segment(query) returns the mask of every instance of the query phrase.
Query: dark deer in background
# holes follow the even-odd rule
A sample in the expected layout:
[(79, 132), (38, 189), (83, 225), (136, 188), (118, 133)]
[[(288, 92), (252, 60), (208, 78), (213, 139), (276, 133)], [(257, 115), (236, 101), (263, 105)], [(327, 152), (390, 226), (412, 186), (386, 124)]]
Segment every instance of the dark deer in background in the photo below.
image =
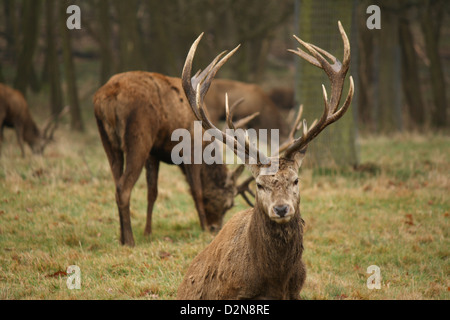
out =
[(0, 83), (0, 155), (3, 138), (3, 131), (4, 127), (14, 128), (19, 146), (23, 157), (25, 154), (24, 141), (30, 146), (33, 153), (42, 154), (46, 146), (53, 140), (53, 136), (56, 129), (59, 118), (68, 112), (68, 107), (64, 108), (58, 116), (52, 117), (48, 120), (43, 130), (39, 129), (33, 119), (29, 110), (28, 105), (22, 93), (4, 84)]
[[(235, 214), (226, 224), (210, 244), (194, 259), (178, 289), (177, 299), (298, 299), (306, 277), (306, 270), (302, 261), (303, 245), (303, 221), (300, 214), (300, 197), (298, 181), (298, 171), (306, 152), (307, 146), (325, 127), (339, 119), (347, 110), (352, 100), (354, 87), (350, 76), (350, 89), (343, 106), (339, 108), (345, 77), (349, 67), (350, 57), (350, 44), (339, 21), (339, 28), (344, 44), (344, 58), (342, 64), (331, 54), (313, 45), (296, 38), (312, 55), (307, 54), (300, 49), (293, 52), (312, 64), (324, 70), (331, 83), (331, 96), (329, 100), (324, 86), (323, 93), (325, 106), (323, 115), (308, 128), (305, 120), (300, 124), (301, 113), (297, 118), (288, 140), (280, 148), (281, 157), (268, 159), (279, 163), (278, 171), (269, 175), (265, 172), (267, 165), (263, 165), (264, 161), (256, 159), (256, 164), (245, 163), (257, 182), (255, 207)], [(232, 52), (219, 61), (215, 60), (208, 73), (198, 75), (191, 80), (192, 61), (200, 36), (191, 47), (183, 71), (183, 85), (194, 112), (202, 122), (204, 127), (219, 130), (212, 125), (203, 109), (203, 98), (216, 72), (234, 52)], [(235, 140), (233, 152), (238, 153), (237, 145), (244, 145), (245, 151), (252, 148), (248, 141)], [(295, 139), (295, 133), (303, 125), (303, 135)], [(219, 131), (226, 140), (235, 138)], [(245, 159), (256, 153), (248, 152)], [(229, 116), (227, 122), (232, 122)], [(332, 61), (331, 65), (326, 58)]]
[[(152, 215), (154, 203), (157, 197), (157, 181), (160, 161), (172, 164), (171, 152), (178, 142), (170, 139), (176, 129), (183, 128), (193, 132), (195, 117), (192, 112), (181, 85), (181, 79), (169, 77), (156, 73), (137, 71), (116, 74), (102, 87), (97, 91), (93, 99), (95, 115), (101, 139), (110, 164), (116, 188), (116, 200), (119, 212), (121, 233), (120, 242), (125, 245), (134, 246), (130, 217), (130, 198), (132, 189), (145, 166), (148, 191), (147, 219), (144, 234), (150, 236), (152, 229)], [(234, 198), (239, 192), (243, 193), (247, 189), (235, 184), (244, 167), (240, 165), (235, 171), (231, 171), (223, 164), (204, 164), (181, 164), (180, 167), (186, 177), (199, 216), (201, 227), (214, 231), (221, 228), (223, 216), (234, 204)], [(203, 142), (203, 147), (211, 142)]]
[(286, 87), (279, 86), (281, 87), (275, 87), (270, 89), (267, 94), (276, 106), (283, 110), (289, 111), (293, 109), (295, 105), (295, 96), (294, 89), (291, 87)]
[(262, 129), (279, 129), (280, 137), (285, 138), (288, 132), (288, 124), (283, 115), (278, 107), (264, 91), (261, 87), (255, 84), (246, 83), (238, 81), (226, 79), (216, 79), (210, 86), (208, 93), (205, 97), (205, 104), (212, 122), (216, 123), (220, 120), (225, 120), (225, 110), (224, 97), (226, 92), (231, 103), (235, 102), (239, 99), (243, 99), (244, 102), (234, 111), (233, 118), (240, 119), (259, 112), (259, 116), (248, 122), (247, 127), (252, 128), (257, 130)]

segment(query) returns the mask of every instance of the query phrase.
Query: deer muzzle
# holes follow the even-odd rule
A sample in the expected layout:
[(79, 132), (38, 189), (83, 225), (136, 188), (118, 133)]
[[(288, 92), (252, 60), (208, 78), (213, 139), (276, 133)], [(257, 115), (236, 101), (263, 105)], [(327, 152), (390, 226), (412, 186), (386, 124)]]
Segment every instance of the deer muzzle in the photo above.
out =
[(292, 206), (285, 204), (281, 204), (283, 205), (274, 205), (270, 211), (269, 216), (270, 219), (278, 223), (287, 223), (291, 219), (294, 214), (294, 209), (290, 207)]

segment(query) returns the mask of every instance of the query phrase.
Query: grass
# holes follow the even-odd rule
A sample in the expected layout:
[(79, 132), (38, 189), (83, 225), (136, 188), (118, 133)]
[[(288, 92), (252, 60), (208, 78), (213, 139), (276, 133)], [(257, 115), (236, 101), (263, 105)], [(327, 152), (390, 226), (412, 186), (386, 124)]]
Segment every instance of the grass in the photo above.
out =
[[(175, 299), (177, 289), (190, 262), (212, 239), (212, 235), (201, 231), (192, 199), (181, 171), (174, 166), (162, 165), (159, 178), (159, 194), (154, 215), (154, 232), (150, 239), (143, 236), (146, 216), (146, 187), (143, 175), (133, 190), (132, 201), (132, 220), (136, 246), (132, 249), (118, 245), (119, 224), (114, 195), (114, 187), (108, 164), (93, 122), (89, 122), (86, 134), (72, 133), (63, 125), (58, 132), (57, 141), (46, 149), (45, 157), (31, 155), (29, 151), (26, 158), (22, 159), (12, 131), (6, 131), (0, 167), (0, 299)], [(305, 299), (450, 299), (449, 262), (449, 189), (450, 156), (448, 136), (403, 134), (393, 137), (366, 137), (361, 140), (362, 166), (356, 169), (303, 169), (301, 173), (302, 215), (306, 221), (304, 259), (309, 273), (301, 297)], [(65, 272), (71, 264), (81, 268), (81, 290), (69, 290), (66, 285), (67, 276)], [(379, 265), (382, 277), (380, 290), (369, 290), (366, 285), (369, 265)], [(239, 198), (236, 207), (227, 214), (226, 219), (247, 206)]]

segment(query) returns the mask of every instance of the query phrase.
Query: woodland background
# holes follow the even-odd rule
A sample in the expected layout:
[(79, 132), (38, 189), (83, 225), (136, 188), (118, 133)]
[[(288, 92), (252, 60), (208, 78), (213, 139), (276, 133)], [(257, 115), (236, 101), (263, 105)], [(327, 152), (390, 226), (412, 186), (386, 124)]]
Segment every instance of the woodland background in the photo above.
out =
[[(241, 43), (242, 47), (237, 55), (229, 62), (222, 75), (233, 79), (257, 83), (266, 88), (282, 85), (296, 89), (296, 103), (314, 104), (318, 102), (307, 97), (309, 92), (321, 101), (320, 84), (316, 70), (312, 71), (286, 50), (297, 46), (292, 37), (294, 33), (307, 41), (311, 41), (340, 57), (341, 43), (336, 22), (341, 19), (351, 39), (352, 49), (352, 66), (350, 72), (356, 80), (356, 98), (353, 104), (355, 126), (359, 131), (375, 133), (409, 130), (431, 130), (448, 128), (448, 93), (450, 49), (450, 3), (441, 0), (363, 1), (342, 0), (338, 1), (281, 0), (276, 1), (242, 0), (178, 0), (174, 1), (136, 0), (124, 1), (116, 0), (68, 1), (46, 0), (1, 0), (0, 8), (0, 80), (18, 89), (26, 95), (30, 92), (44, 92), (48, 97), (48, 103), (37, 106), (30, 100), (31, 107), (35, 113), (57, 113), (66, 103), (72, 106), (71, 127), (75, 130), (83, 130), (85, 119), (90, 111), (90, 96), (115, 73), (131, 70), (147, 70), (179, 77), (188, 47), (202, 31), (207, 33), (196, 61), (201, 69), (216, 53)], [(65, 26), (68, 15), (65, 10), (72, 3), (81, 8), (82, 30), (68, 30)], [(369, 30), (366, 26), (367, 15), (366, 8), (371, 4), (377, 4), (381, 9), (381, 30)], [(89, 71), (82, 69), (89, 62)], [(92, 86), (86, 89), (83, 83), (88, 83)]]

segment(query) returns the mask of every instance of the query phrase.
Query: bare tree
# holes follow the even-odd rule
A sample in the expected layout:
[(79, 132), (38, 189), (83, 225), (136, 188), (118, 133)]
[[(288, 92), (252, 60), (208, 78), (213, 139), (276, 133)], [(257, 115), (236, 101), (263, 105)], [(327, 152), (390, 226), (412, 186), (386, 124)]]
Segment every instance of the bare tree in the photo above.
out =
[(71, 33), (66, 26), (66, 5), (65, 7), (66, 2), (60, 2), (60, 18), (59, 16), (60, 24), (60, 31), (63, 55), (66, 89), (71, 112), (71, 129), (79, 131), (83, 131), (84, 127), (81, 114), (76, 77), (75, 67), (73, 59), (71, 40)]
[(38, 36), (41, 1), (39, 0), (23, 0), (23, 39), (21, 48), (19, 53), (18, 53), (16, 77), (13, 86), (25, 95), (26, 95), (26, 89), (35, 75), (34, 70), (33, 59), (38, 40)]
[(446, 86), (441, 59), (439, 55), (439, 40), (444, 11), (444, 1), (436, 1), (426, 0), (421, 7), (421, 24), (426, 46), (426, 51), (430, 64), (429, 70), (430, 74), (431, 89), (433, 94), (434, 106), (435, 107), (432, 113), (432, 124), (438, 128), (444, 128), (447, 124), (447, 111), (446, 90)]
[(400, 12), (399, 23), (399, 38), (401, 50), (402, 70), (402, 82), (404, 95), (408, 108), (410, 118), (414, 127), (422, 128), (425, 122), (424, 101), (422, 96), (418, 68), (418, 62), (414, 47), (414, 39), (412, 34), (409, 14), (409, 10), (406, 6), (406, 1), (404, 1), (403, 6)]
[(57, 41), (55, 26), (54, 22), (57, 18), (55, 8), (57, 8), (57, 0), (45, 0), (46, 35), (46, 40), (47, 58), (49, 62), (47, 66), (48, 68), (48, 74), (50, 86), (50, 103), (51, 113), (54, 115), (58, 114), (62, 109), (63, 103), (63, 97), (61, 83), (61, 76), (60, 74), (57, 44), (56, 39)]

